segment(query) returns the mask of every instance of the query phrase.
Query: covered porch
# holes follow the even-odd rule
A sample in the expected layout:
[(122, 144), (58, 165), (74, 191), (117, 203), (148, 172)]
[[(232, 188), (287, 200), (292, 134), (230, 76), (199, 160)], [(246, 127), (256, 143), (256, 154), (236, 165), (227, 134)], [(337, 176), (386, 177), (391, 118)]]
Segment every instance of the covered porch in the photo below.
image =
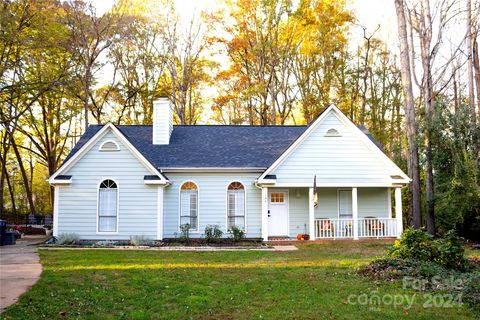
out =
[(402, 211), (401, 186), (396, 187), (356, 186), (351, 187), (337, 186), (326, 186), (317, 188), (317, 205), (315, 206), (314, 187), (292, 187), (262, 186), (262, 239), (266, 241), (277, 238), (286, 239), (296, 239), (298, 234), (307, 234), (310, 240), (329, 239), (351, 239), (356, 240), (364, 238), (374, 238), (374, 239), (399, 237), (403, 230)]

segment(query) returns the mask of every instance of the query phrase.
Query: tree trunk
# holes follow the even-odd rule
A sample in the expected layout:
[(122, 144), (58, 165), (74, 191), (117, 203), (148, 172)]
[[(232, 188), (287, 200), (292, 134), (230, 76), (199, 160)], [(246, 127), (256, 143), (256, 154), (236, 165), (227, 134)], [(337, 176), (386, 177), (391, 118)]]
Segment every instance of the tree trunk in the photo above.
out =
[(33, 200), (33, 195), (31, 191), (29, 180), (23, 164), (21, 156), (15, 141), (14, 142), (13, 133), (9, 132), (10, 137), (11, 145), (17, 158), (17, 160), (22, 177), (28, 203), (29, 203), (30, 211), (31, 214), (35, 215), (35, 208)]
[(453, 81), (454, 99), (454, 109), (455, 115), (458, 115), (459, 107), (460, 103), (458, 95), (458, 91), (457, 76), (457, 70), (458, 69), (454, 68)]
[[(473, 50), (473, 54), (474, 75), (476, 87), (476, 94), (477, 102), (476, 113), (480, 112), (480, 68), (479, 53), (478, 42), (476, 38), (478, 34), (477, 32), (474, 37)], [(475, 120), (476, 120), (477, 116), (475, 113)], [(476, 125), (476, 121), (475, 122), (475, 127)]]
[[(10, 194), (11, 200), (12, 210), (12, 214), (15, 215), (15, 220), (17, 217), (17, 213), (15, 197), (15, 193), (13, 189), (13, 187), (14, 181), (10, 181), (10, 179), (8, 173), (5, 177), (5, 181), (7, 182), (7, 186)], [(17, 223), (17, 221), (14, 222)]]
[(472, 125), (475, 129), (476, 123), (475, 98), (474, 90), (473, 61), (474, 56), (473, 51), (474, 34), (472, 31), (471, 8), (471, 0), (467, 0), (467, 43), (467, 48), (468, 52), (467, 57), (468, 58), (467, 63), (467, 67), (468, 83), (469, 105), (471, 110), (472, 120)]
[[(474, 40), (473, 49), (473, 60), (475, 75), (476, 88), (477, 100), (477, 107), (475, 112), (475, 105), (472, 110), (473, 112), (472, 117), (474, 118), (472, 119), (474, 131), (474, 155), (477, 160), (477, 165), (480, 166), (480, 158), (479, 154), (480, 142), (480, 133), (477, 126), (477, 116), (476, 112), (480, 112), (480, 65), (478, 47), (478, 43), (475, 36)], [(480, 177), (478, 179), (480, 182)]]
[(406, 130), (408, 145), (408, 171), (412, 180), (411, 187), (411, 204), (413, 220), (413, 226), (420, 229), (422, 220), (421, 211), (420, 179), (419, 170), (419, 163), (418, 150), (416, 142), (417, 134), (417, 130), (413, 92), (412, 85), (412, 79), (410, 69), (411, 65), (410, 62), (407, 29), (405, 15), (404, 0), (395, 0), (398, 28), (400, 51), (402, 85), (405, 97), (405, 108)]
[(431, 34), (430, 30), (435, 26), (429, 25), (427, 26), (426, 18), (430, 16), (430, 13), (428, 0), (426, 0), (426, 9), (422, 2), (421, 6), (419, 35), (420, 37), (421, 56), (423, 72), (422, 90), (425, 109), (425, 149), (426, 153), (425, 157), (426, 191), (426, 218), (427, 232), (434, 236), (435, 231), (434, 210), (434, 185), (432, 159), (432, 130), (435, 100), (434, 99), (432, 74), (431, 69), (431, 57), (430, 52)]
[(6, 158), (3, 150), (2, 149), (2, 153), (0, 156), (0, 163), (1, 167), (0, 178), (0, 219), (2, 219), (4, 211), (4, 192), (5, 180), (7, 175), (6, 162)]

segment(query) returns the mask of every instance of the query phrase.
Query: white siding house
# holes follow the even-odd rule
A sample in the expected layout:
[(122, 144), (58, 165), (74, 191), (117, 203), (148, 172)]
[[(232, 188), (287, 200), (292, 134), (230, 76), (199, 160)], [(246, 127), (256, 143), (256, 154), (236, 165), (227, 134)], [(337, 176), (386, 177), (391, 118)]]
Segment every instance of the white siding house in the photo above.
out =
[(166, 98), (154, 103), (154, 126), (115, 126), (111, 124), (90, 127), (61, 167), (49, 180), (55, 188), (54, 223), (54, 236), (69, 232), (77, 233), (84, 240), (127, 239), (140, 234), (152, 239), (178, 238), (181, 224), (189, 223), (191, 237), (202, 237), (206, 226), (218, 225), (227, 237), (229, 227), (236, 226), (245, 230), (246, 237), (267, 240), (274, 238), (295, 239), (300, 234), (309, 236), (311, 240), (329, 238), (396, 237), (402, 232), (401, 188), (410, 180), (381, 150), (368, 136), (354, 125), (334, 106), (329, 107), (309, 127), (201, 126), (172, 126), (172, 114)]

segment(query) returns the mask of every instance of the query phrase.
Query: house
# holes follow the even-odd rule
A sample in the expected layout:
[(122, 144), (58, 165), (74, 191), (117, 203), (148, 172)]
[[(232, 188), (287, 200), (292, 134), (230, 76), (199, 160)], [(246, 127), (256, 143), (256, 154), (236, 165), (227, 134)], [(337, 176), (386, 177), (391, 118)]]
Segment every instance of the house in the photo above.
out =
[[(402, 232), (401, 188), (411, 181), (406, 174), (391, 161), (364, 129), (356, 127), (336, 106), (330, 106), (309, 126), (232, 126), (214, 125), (174, 126), (168, 99), (162, 98), (154, 103), (153, 125), (115, 125), (111, 124), (90, 126), (59, 169), (49, 180), (55, 191), (53, 236), (73, 231), (83, 239), (128, 239), (132, 236), (143, 235), (152, 239), (176, 238), (179, 234), (181, 225), (189, 224), (191, 237), (202, 237), (206, 225), (218, 225), (225, 233), (233, 225), (244, 230), (247, 238), (296, 238), (297, 234), (309, 234), (311, 239), (333, 238), (396, 237)], [(395, 217), (392, 217), (392, 193), (394, 193)], [(314, 188), (314, 176), (316, 181), (316, 194)]]

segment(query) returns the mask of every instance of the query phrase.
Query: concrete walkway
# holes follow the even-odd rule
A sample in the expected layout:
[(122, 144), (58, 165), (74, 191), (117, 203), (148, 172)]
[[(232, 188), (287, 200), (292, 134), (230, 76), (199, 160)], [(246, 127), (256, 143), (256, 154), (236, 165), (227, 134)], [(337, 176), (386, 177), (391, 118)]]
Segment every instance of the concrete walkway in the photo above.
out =
[(299, 249), (293, 245), (274, 245), (276, 246), (258, 248), (260, 247), (224, 247), (202, 246), (170, 246), (160, 247), (138, 246), (127, 246), (105, 247), (75, 247), (67, 246), (63, 247), (59, 246), (48, 246), (42, 247), (42, 250), (129, 250), (162, 251), (193, 251), (208, 252), (231, 251), (276, 251), (294, 251)]
[(20, 295), (29, 290), (39, 279), (42, 272), (42, 267), (39, 261), (36, 244), (43, 242), (46, 239), (45, 236), (26, 236), (25, 238), (18, 240), (16, 245), (0, 246), (0, 314), (8, 306), (15, 303)]

